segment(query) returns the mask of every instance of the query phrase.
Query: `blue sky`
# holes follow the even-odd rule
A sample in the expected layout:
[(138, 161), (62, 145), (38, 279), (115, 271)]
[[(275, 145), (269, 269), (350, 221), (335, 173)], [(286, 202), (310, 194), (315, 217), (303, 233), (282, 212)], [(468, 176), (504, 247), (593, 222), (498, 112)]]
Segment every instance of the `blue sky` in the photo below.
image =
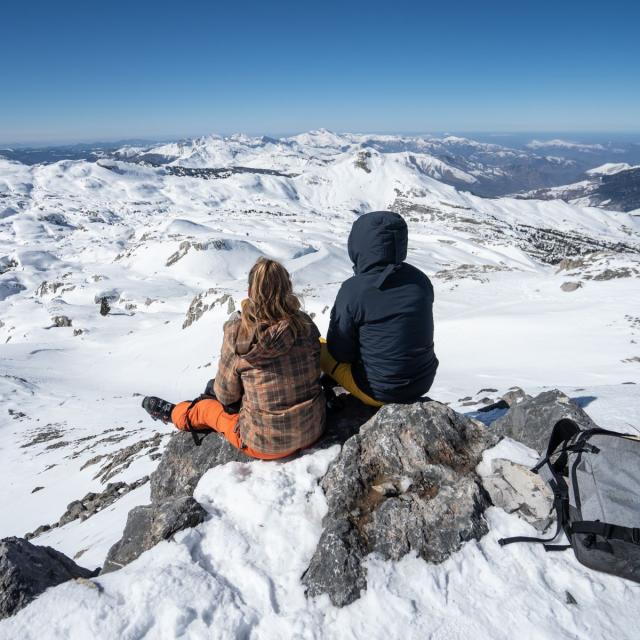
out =
[(129, 0), (33, 2), (4, 1), (0, 42), (0, 142), (102, 140), (135, 137), (161, 138), (214, 132), (289, 133), (323, 127), (341, 131), (403, 132), (469, 131), (640, 131), (640, 9), (637, 2), (545, 1), (408, 2), (401, 0), (294, 2)]

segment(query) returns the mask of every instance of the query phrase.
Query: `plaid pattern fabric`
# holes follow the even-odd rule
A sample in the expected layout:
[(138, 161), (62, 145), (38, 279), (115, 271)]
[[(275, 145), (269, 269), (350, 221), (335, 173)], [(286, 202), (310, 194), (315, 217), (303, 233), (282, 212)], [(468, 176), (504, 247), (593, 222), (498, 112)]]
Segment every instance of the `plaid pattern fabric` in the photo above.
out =
[(224, 335), (220, 361), (214, 385), (215, 394), (219, 401), (227, 405), (242, 399), (238, 428), (243, 443), (258, 451), (269, 454), (291, 452), (310, 445), (320, 437), (324, 428), (325, 412), (325, 399), (320, 383), (320, 334), (312, 320), (306, 314), (302, 314), (309, 327), (308, 335), (300, 335), (295, 339), (287, 323), (283, 322), (271, 327), (258, 344), (252, 336), (241, 336), (240, 314), (236, 313), (224, 326)]

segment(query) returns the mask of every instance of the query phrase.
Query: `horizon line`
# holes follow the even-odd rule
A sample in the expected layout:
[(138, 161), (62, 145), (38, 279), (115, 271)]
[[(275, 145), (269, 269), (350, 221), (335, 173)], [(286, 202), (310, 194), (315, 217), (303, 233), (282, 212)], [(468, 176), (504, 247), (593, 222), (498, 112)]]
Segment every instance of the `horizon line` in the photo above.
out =
[(495, 137), (572, 135), (589, 136), (640, 136), (640, 130), (564, 130), (560, 129), (530, 130), (457, 130), (410, 131), (392, 130), (348, 131), (319, 127), (293, 132), (255, 132), (241, 131), (176, 134), (141, 136), (130, 135), (124, 136), (113, 136), (79, 137), (25, 140), (0, 141), (0, 149), (8, 150), (12, 147), (26, 149), (61, 147), (80, 145), (93, 145), (174, 142), (214, 136), (225, 138), (243, 135), (254, 138), (267, 137), (278, 139), (290, 138), (307, 133), (324, 131), (338, 135), (384, 135), (417, 137), (434, 136), (459, 136), (468, 137), (474, 135), (479, 135)]

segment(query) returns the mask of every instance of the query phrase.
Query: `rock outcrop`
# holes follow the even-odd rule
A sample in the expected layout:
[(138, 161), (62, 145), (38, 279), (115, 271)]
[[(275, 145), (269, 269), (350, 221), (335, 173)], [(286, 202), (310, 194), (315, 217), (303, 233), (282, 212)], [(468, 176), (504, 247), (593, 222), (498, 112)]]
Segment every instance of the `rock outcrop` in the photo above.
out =
[(242, 462), (251, 462), (250, 458), (234, 447), (225, 439), (212, 431), (203, 431), (198, 433), (200, 445), (196, 446), (189, 432), (177, 432), (172, 435), (164, 451), (160, 462), (157, 468), (151, 475), (151, 497), (152, 503), (160, 503), (166, 500), (183, 496), (191, 496), (198, 482), (207, 470), (213, 467), (233, 461)]
[(483, 450), (498, 441), (484, 425), (461, 415), (441, 403), (430, 401), (407, 405), (386, 405), (347, 442), (322, 481), (328, 504), (328, 512), (324, 520), (324, 529), (315, 553), (302, 579), (308, 595), (328, 594), (335, 605), (342, 606), (355, 601), (366, 584), (366, 573), (361, 561), (368, 553), (376, 552), (389, 559), (399, 559), (412, 550), (429, 562), (441, 562), (468, 540), (480, 538), (488, 529), (482, 513), (490, 502), (475, 471)]
[(108, 483), (104, 490), (98, 493), (92, 492), (88, 493), (81, 499), (75, 500), (67, 505), (67, 509), (56, 523), (42, 525), (32, 532), (25, 534), (25, 538), (29, 540), (40, 535), (45, 532), (55, 528), (61, 527), (77, 519), (81, 520), (85, 520), (107, 507), (131, 491), (141, 486), (150, 480), (148, 476), (143, 477), (131, 483), (127, 483), (122, 481), (118, 482)]
[(585, 412), (563, 392), (555, 389), (540, 394), (534, 398), (522, 401), (514, 406), (503, 416), (494, 421), (491, 425), (491, 430), (500, 436), (507, 436), (515, 440), (519, 441), (541, 453), (546, 450), (551, 430), (557, 421), (564, 418), (569, 418), (573, 420), (583, 429), (593, 428), (597, 426)]
[(130, 511), (122, 538), (109, 551), (102, 572), (113, 571), (131, 562), (144, 552), (183, 529), (196, 526), (206, 519), (206, 512), (191, 496), (202, 475), (212, 467), (232, 461), (250, 462), (250, 459), (213, 431), (204, 431), (199, 434), (200, 445), (196, 446), (190, 433), (178, 432), (172, 435), (157, 469), (151, 475), (151, 504), (137, 507)]
[(63, 554), (49, 547), (37, 546), (21, 538), (10, 537), (0, 540), (0, 619), (9, 617), (25, 606), (48, 588), (75, 578), (89, 578), (96, 575), (98, 571), (91, 571), (80, 566)]
[[(212, 431), (202, 431), (197, 434), (201, 445), (196, 446), (190, 433), (178, 432), (172, 435), (157, 468), (150, 477), (152, 504), (135, 508), (130, 512), (122, 539), (110, 549), (104, 567), (103, 572), (113, 571), (127, 564), (162, 540), (167, 539), (180, 530), (200, 524), (206, 518), (206, 513), (192, 497), (195, 488), (200, 479), (209, 469), (232, 461), (250, 463), (254, 461), (234, 447), (222, 437)], [(345, 442), (375, 413), (375, 409), (367, 407), (351, 396), (346, 396), (343, 401), (343, 410), (328, 417), (326, 431), (320, 442), (315, 444), (314, 448), (327, 447)]]
[(161, 541), (168, 539), (176, 533), (184, 529), (194, 527), (203, 522), (206, 517), (206, 512), (195, 499), (188, 495), (162, 502), (137, 507), (130, 511), (122, 538), (110, 549), (102, 571), (104, 573), (118, 569), (133, 561), (145, 551), (151, 548)]
[(67, 316), (63, 315), (60, 315), (52, 317), (53, 327), (72, 327), (72, 320)]

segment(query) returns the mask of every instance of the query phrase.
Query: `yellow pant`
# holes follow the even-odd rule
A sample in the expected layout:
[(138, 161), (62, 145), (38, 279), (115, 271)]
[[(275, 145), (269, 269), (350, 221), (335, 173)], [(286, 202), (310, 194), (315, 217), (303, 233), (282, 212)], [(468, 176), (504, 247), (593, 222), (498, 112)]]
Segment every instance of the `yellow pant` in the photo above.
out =
[(359, 388), (354, 379), (350, 363), (338, 363), (329, 352), (324, 338), (320, 338), (321, 346), (321, 368), (324, 373), (328, 375), (345, 390), (365, 404), (374, 407), (380, 407), (384, 405), (368, 395)]

